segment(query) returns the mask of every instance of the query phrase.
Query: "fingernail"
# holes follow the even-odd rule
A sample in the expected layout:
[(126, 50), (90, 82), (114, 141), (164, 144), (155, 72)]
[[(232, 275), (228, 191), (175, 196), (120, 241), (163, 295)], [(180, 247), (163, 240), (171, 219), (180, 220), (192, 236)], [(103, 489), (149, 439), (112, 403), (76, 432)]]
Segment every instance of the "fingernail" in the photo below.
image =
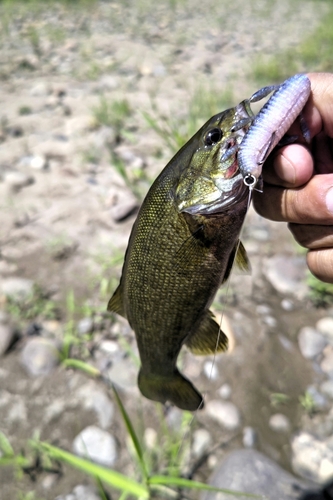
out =
[(326, 206), (329, 212), (333, 214), (333, 187), (332, 187), (327, 191), (325, 200), (326, 202)]
[(281, 154), (277, 156), (275, 163), (275, 168), (276, 172), (280, 179), (292, 185), (295, 183), (295, 168), (293, 164), (282, 154)]

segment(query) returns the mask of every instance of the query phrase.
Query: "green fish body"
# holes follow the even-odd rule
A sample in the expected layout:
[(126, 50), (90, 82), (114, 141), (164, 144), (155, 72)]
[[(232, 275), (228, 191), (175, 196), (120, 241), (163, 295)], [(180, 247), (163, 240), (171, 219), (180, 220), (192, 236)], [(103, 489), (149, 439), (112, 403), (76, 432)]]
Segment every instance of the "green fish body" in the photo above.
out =
[(236, 153), (228, 154), (228, 150), (235, 151), (240, 143), (253, 116), (248, 99), (238, 105), (211, 118), (182, 148), (162, 171), (149, 190), (133, 227), (125, 257), (120, 284), (108, 303), (108, 309), (127, 318), (136, 335), (141, 361), (138, 383), (140, 390), (145, 397), (163, 403), (168, 401), (182, 409), (193, 411), (203, 406), (202, 396), (187, 378), (179, 372), (176, 365), (178, 355), (183, 343), (195, 354), (210, 354), (227, 349), (227, 338), (216, 322), (209, 308), (220, 285), (228, 279), (235, 257), (241, 267), (247, 268), (248, 264), (244, 248), (239, 241), (239, 236), (248, 205), (248, 190), (238, 169)]

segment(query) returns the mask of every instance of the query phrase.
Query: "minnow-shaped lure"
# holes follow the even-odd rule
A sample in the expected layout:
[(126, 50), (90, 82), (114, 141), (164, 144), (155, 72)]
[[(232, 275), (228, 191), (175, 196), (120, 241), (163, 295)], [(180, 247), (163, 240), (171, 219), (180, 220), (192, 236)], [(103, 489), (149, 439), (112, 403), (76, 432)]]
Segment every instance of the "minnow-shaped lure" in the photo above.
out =
[[(300, 114), (306, 103), (309, 97), (311, 89), (311, 83), (308, 77), (304, 74), (296, 74), (283, 82), (281, 85), (265, 87), (253, 94), (249, 101), (251, 103), (261, 100), (272, 92), (275, 92), (256, 116), (253, 122), (241, 143), (238, 152), (238, 167), (243, 176), (246, 185), (253, 189), (261, 174), (263, 164), (272, 150), (279, 142), (289, 129), (291, 125)], [(307, 142), (310, 142), (310, 134), (304, 121), (301, 116), (300, 123), (301, 129), (303, 136)]]

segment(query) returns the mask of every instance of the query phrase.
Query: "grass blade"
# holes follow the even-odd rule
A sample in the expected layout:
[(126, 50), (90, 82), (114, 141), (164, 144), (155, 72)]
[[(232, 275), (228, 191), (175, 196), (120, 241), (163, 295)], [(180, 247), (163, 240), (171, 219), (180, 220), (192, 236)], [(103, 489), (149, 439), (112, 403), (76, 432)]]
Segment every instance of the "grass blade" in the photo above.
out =
[(101, 372), (96, 368), (93, 366), (83, 361), (76, 359), (71, 358), (67, 358), (62, 361), (62, 364), (67, 368), (79, 369), (89, 375), (97, 378), (102, 376)]
[(140, 443), (133, 426), (131, 421), (124, 407), (116, 389), (113, 383), (111, 386), (115, 396), (117, 403), (122, 415), (125, 424), (128, 432), (132, 440), (137, 456), (138, 460), (144, 479), (147, 484), (148, 481), (148, 474), (145, 461), (144, 460), (143, 452)]
[(60, 449), (45, 442), (33, 442), (32, 445), (41, 451), (45, 452), (53, 459), (62, 461), (74, 467), (91, 476), (96, 477), (107, 484), (123, 492), (131, 494), (140, 499), (149, 499), (149, 492), (147, 487), (129, 478), (118, 472), (99, 465)]
[(9, 441), (5, 435), (4, 433), (0, 432), (0, 450), (6, 458), (13, 457), (15, 456), (14, 451)]
[(259, 495), (224, 489), (208, 485), (200, 482), (178, 477), (173, 477), (158, 475), (154, 475), (149, 480), (149, 485), (151, 486), (155, 485), (176, 486), (184, 488), (189, 488), (199, 490), (205, 490), (210, 491), (219, 492), (236, 496), (245, 496), (245, 497), (261, 499), (262, 497)]

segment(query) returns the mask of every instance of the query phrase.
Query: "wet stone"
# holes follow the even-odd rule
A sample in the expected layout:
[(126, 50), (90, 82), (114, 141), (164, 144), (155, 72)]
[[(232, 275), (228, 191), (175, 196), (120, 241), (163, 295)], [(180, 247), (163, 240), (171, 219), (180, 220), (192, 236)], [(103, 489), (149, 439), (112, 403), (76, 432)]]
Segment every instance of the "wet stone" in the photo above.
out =
[(53, 371), (59, 362), (59, 353), (56, 342), (49, 339), (38, 337), (28, 338), (21, 352), (21, 362), (28, 373), (33, 376), (47, 375)]
[(307, 359), (311, 359), (315, 358), (318, 354), (322, 352), (324, 348), (327, 343), (327, 341), (324, 336), (319, 333), (318, 331), (313, 328), (309, 327), (303, 327), (300, 331), (298, 337), (298, 342), (300, 350), (303, 356)]
[(76, 436), (73, 443), (73, 452), (80, 456), (91, 460), (105, 466), (112, 467), (116, 461), (117, 457), (116, 443), (114, 437), (109, 433), (96, 426), (89, 426)]

